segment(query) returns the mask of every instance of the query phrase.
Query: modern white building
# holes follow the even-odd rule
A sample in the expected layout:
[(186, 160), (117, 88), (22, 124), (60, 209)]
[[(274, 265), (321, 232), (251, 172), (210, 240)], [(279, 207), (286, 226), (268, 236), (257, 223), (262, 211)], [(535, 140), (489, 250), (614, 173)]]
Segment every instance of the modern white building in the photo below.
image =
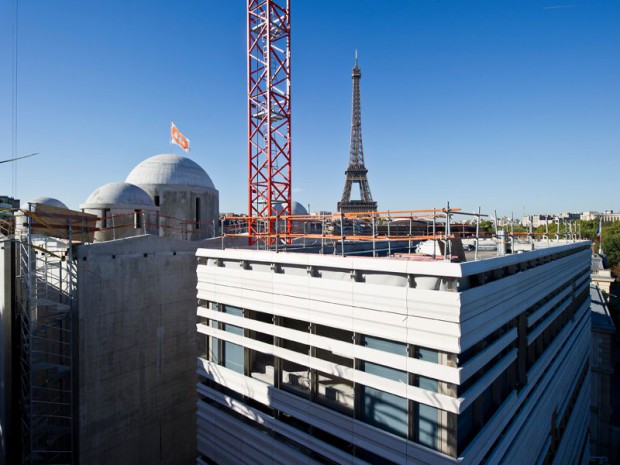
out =
[(402, 258), (344, 257), (330, 255), (233, 249), (198, 251), (198, 329), (202, 353), (198, 360), (197, 444), (200, 464), (319, 464), (586, 464), (589, 458), (590, 346), (590, 242), (584, 241), (473, 262), (418, 261)]

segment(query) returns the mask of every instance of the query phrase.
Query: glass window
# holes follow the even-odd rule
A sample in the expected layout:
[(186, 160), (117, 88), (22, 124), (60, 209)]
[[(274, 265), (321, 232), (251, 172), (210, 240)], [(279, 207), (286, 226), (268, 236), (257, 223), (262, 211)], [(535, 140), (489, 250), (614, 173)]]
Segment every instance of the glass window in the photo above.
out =
[(426, 361), (434, 363), (439, 363), (439, 352), (436, 350), (417, 346), (415, 352), (415, 358)]
[(222, 346), (223, 354), (223, 366), (240, 373), (244, 374), (244, 350), (242, 346), (229, 342), (223, 340), (223, 348)]
[(243, 328), (234, 325), (228, 324), (222, 324), (222, 328), (224, 331), (239, 335), (243, 335)]
[(352, 414), (354, 406), (354, 389), (351, 381), (332, 375), (318, 371), (316, 371), (317, 385), (317, 389), (316, 398), (318, 403), (330, 408), (346, 414)]
[[(237, 316), (243, 317), (243, 310), (240, 308), (226, 305), (222, 305), (222, 312), (232, 315)], [(222, 324), (222, 328), (223, 330), (234, 334), (243, 335), (243, 328), (234, 325), (228, 324)]]
[[(407, 437), (408, 427), (408, 402), (406, 398), (401, 397), (366, 386), (362, 386), (361, 393), (363, 401), (362, 420), (367, 423), (402, 437)], [(406, 372), (399, 370), (368, 362), (364, 362), (363, 367), (364, 371), (384, 378), (402, 382), (406, 384), (408, 376)]]
[(308, 367), (283, 359), (282, 360), (281, 387), (286, 390), (304, 397), (309, 397), (311, 385), (310, 378), (310, 371)]
[[(261, 352), (256, 350), (248, 349), (248, 353), (249, 373), (250, 377), (255, 378), (270, 384), (274, 384), (275, 374), (275, 356)], [(250, 339), (265, 343), (269, 346), (274, 346), (274, 336), (257, 331), (249, 330), (246, 334)], [(264, 323), (273, 324), (273, 319), (272, 315), (260, 312), (252, 311), (246, 309), (244, 313), (244, 317), (253, 319)]]
[[(215, 362), (213, 363), (219, 364), (220, 362), (219, 343), (219, 339), (211, 336), (210, 341), (210, 361)], [(211, 319), (210, 323), (211, 327), (216, 328), (218, 327), (218, 322)]]
[(237, 316), (243, 316), (243, 310), (240, 308), (228, 305), (222, 305), (222, 312), (230, 314)]
[(427, 390), (434, 392), (440, 392), (439, 387), (439, 381), (434, 379), (419, 375), (415, 375), (415, 386)]
[(459, 454), (468, 446), (475, 434), (473, 426), (473, 405), (464, 410), (466, 411), (460, 413), (457, 418), (457, 436), (458, 452)]
[[(244, 373), (244, 348), (237, 344), (226, 341), (222, 341), (222, 365), (237, 372)], [(243, 310), (240, 308), (226, 305), (222, 305), (222, 312), (225, 313), (237, 316), (243, 316)], [(232, 334), (243, 335), (243, 328), (234, 325), (222, 323), (222, 330), (232, 333)]]
[(275, 363), (275, 359), (273, 355), (260, 352), (255, 350), (249, 349), (248, 356), (250, 367), (250, 377), (257, 379), (270, 384), (274, 384)]
[(434, 449), (438, 449), (439, 441), (440, 422), (439, 421), (439, 410), (433, 407), (423, 404), (417, 404), (416, 420), (417, 424), (416, 433), (416, 442)]
[(375, 349), (380, 350), (391, 353), (402, 355), (407, 355), (407, 347), (405, 343), (397, 342), (375, 337), (367, 336), (363, 336), (362, 342), (364, 346)]
[(362, 389), (363, 403), (362, 420), (369, 424), (402, 437), (407, 437), (408, 427), (408, 403), (407, 399), (369, 387), (363, 385)]
[(369, 362), (363, 362), (363, 370), (368, 373), (369, 373), (385, 378), (397, 381), (401, 381), (407, 384), (407, 373), (403, 371)]

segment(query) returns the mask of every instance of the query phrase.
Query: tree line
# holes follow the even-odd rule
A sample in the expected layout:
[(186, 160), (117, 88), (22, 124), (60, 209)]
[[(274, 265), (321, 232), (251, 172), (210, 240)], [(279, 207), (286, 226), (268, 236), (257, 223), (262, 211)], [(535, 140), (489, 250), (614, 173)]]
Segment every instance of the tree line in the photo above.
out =
[[(602, 249), (607, 258), (609, 267), (616, 267), (620, 265), (620, 221), (616, 222), (603, 223), (602, 228)], [(596, 248), (598, 251), (598, 241), (597, 236), (599, 224), (599, 220), (577, 220), (573, 222), (573, 232), (578, 231), (583, 239), (589, 240), (596, 244)], [(548, 226), (548, 234), (552, 240), (557, 232), (558, 224), (554, 221), (549, 221), (547, 226), (542, 225), (535, 229), (535, 234), (543, 234), (547, 231), (546, 227)], [(480, 232), (484, 235), (492, 235), (495, 231), (495, 227), (493, 221), (483, 220), (480, 225)], [(519, 233), (523, 233), (529, 230), (521, 225), (514, 225), (513, 231)], [(567, 224), (561, 223), (561, 233), (567, 232)], [(510, 226), (506, 226), (499, 228), (510, 231)]]

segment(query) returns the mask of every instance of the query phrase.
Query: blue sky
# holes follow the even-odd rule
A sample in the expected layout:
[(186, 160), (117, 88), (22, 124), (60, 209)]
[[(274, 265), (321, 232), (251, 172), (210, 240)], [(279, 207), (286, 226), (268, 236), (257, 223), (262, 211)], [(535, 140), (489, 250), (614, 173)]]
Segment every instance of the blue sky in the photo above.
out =
[[(619, 209), (618, 176), (620, 169), (620, 2), (614, 0), (468, 1), (426, 0), (293, 0), (292, 69), (293, 197), (314, 210), (334, 210), (341, 195), (348, 158), (353, 54), (357, 48), (362, 72), (362, 120), (365, 156), (371, 190), (381, 209), (423, 209), (451, 205), (471, 210), (509, 214)], [(191, 157), (207, 170), (220, 192), (220, 211), (245, 212), (247, 194), (245, 0), (147, 1), (19, 0), (18, 105), (18, 154), (40, 152), (39, 156), (18, 162), (15, 193), (23, 200), (42, 195), (56, 197), (75, 209), (101, 184), (124, 180), (129, 171), (144, 158), (169, 151), (169, 123), (172, 119), (192, 143)], [(0, 160), (11, 156), (11, 19), (14, 0), (0, 1)], [(0, 164), (0, 193), (12, 194), (13, 168)]]

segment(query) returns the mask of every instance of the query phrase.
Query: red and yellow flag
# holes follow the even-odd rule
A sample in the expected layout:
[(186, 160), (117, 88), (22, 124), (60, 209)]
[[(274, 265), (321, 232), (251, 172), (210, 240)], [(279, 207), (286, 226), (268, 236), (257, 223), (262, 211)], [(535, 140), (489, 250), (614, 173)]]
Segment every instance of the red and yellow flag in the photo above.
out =
[(182, 134), (178, 129), (172, 121), (171, 123), (171, 142), (179, 146), (186, 152), (190, 152), (190, 143), (189, 139)]

